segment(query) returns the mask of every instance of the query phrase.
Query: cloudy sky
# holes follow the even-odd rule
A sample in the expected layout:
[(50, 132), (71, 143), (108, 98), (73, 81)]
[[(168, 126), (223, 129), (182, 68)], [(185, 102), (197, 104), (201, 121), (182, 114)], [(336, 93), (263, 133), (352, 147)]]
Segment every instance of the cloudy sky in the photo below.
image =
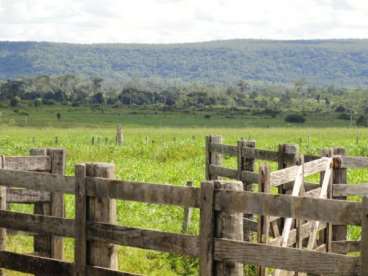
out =
[(25, 40), (86, 43), (113, 42), (158, 43), (187, 42), (237, 38), (288, 39), (333, 38), (368, 38), (368, 0), (99, 0), (65, 0), (61, 1), (49, 0), (0, 0), (0, 40), (23, 41)]

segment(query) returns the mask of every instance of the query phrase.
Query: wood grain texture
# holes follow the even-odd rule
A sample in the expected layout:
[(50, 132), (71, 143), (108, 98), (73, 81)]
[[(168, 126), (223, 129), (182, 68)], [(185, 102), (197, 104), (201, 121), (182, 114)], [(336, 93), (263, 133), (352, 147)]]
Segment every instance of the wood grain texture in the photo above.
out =
[(214, 273), (214, 256), (213, 258), (214, 250), (215, 221), (214, 206), (214, 198), (215, 184), (211, 181), (201, 182), (201, 192), (200, 199), (201, 197), (200, 216), (200, 263), (199, 276), (212, 276)]
[(51, 161), (49, 157), (47, 156), (40, 155), (38, 156), (5, 156), (4, 159), (4, 165), (3, 169), (15, 170), (32, 171), (50, 171), (51, 169)]
[(215, 239), (215, 260), (230, 260), (243, 263), (254, 264), (286, 270), (328, 275), (345, 275), (347, 276), (358, 275), (360, 269), (359, 262), (359, 258), (329, 253), (324, 253), (298, 249), (294, 248), (286, 248), (262, 244), (236, 241), (221, 239)]
[(368, 197), (364, 197), (362, 203), (363, 207), (363, 211), (361, 214), (362, 223), (361, 244), (360, 243), (361, 254), (360, 258), (361, 264), (361, 270), (360, 275), (364, 276), (368, 275)]
[(348, 224), (361, 225), (361, 217), (356, 215), (361, 213), (362, 207), (360, 203), (356, 202), (319, 199), (303, 197), (294, 197), (287, 195), (275, 195), (251, 192), (225, 191), (215, 191), (215, 209), (219, 211), (236, 212), (243, 212), (263, 215), (267, 215), (281, 217), (290, 217), (309, 220), (314, 220), (327, 222), (331, 222), (337, 224)]

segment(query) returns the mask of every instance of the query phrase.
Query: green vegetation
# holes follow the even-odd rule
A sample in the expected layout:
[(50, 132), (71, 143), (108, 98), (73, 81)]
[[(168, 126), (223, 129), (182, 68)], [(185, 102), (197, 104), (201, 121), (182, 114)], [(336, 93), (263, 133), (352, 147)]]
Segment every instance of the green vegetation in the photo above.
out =
[[(213, 114), (208, 120), (201, 115), (171, 113), (154, 115), (152, 111), (147, 115), (131, 113), (138, 111), (124, 110), (120, 116), (112, 109), (102, 113), (93, 111), (89, 108), (68, 110), (63, 107), (32, 109), (24, 111), (29, 114), (28, 127), (20, 127), (22, 123), (17, 116), (25, 117), (7, 109), (2, 110), (2, 123), (13, 119), (13, 126), (3, 125), (0, 129), (0, 154), (11, 155), (26, 155), (31, 147), (63, 147), (67, 149), (67, 175), (73, 175), (75, 163), (88, 161), (111, 162), (116, 163), (118, 179), (156, 183), (169, 183), (175, 185), (184, 185), (186, 181), (192, 180), (197, 187), (204, 176), (204, 136), (212, 134), (223, 135), (227, 144), (234, 144), (241, 137), (256, 139), (258, 148), (275, 149), (279, 143), (292, 143), (299, 144), (303, 152), (317, 154), (321, 148), (336, 146), (345, 146), (350, 155), (368, 156), (368, 129), (336, 128), (319, 129), (315, 128), (286, 128), (282, 118), (278, 118), (280, 128), (245, 128), (242, 117), (230, 119)], [(119, 247), (119, 269), (150, 275), (196, 275), (197, 260), (163, 253)], [(180, 233), (183, 213), (182, 208), (120, 201), (118, 205), (118, 222), (124, 225)], [(32, 252), (32, 241), (30, 237), (19, 236), (9, 238), (8, 249), (18, 252)], [(114, 145), (115, 125), (119, 122), (124, 122), (125, 145), (119, 146)], [(349, 171), (349, 183), (365, 183), (368, 177), (367, 170)], [(67, 217), (72, 218), (74, 213), (74, 197), (66, 196)], [(65, 251), (68, 261), (73, 259), (73, 240), (67, 239)], [(190, 230), (190, 234), (198, 234), (198, 212), (196, 210)], [(11, 209), (29, 213), (32, 209), (23, 205), (14, 205)], [(349, 233), (351, 239), (357, 239), (359, 235), (359, 228), (352, 228)], [(227, 158), (224, 163), (229, 167), (236, 167), (235, 158)], [(268, 119), (257, 118), (256, 122), (265, 125)], [(97, 143), (92, 147), (91, 142), (92, 135)], [(314, 120), (309, 118), (305, 124), (310, 124)], [(250, 120), (249, 126), (254, 126), (254, 121)], [(56, 146), (54, 136), (59, 138)], [(60, 120), (57, 119), (57, 113), (61, 114)], [(171, 127), (157, 127), (166, 124)], [(70, 124), (73, 128), (65, 128)]]
[(145, 78), (151, 76), (163, 79), (178, 79), (186, 82), (233, 83), (241, 79), (274, 83), (289, 83), (302, 78), (315, 85), (341, 85), (346, 86), (367, 85), (368, 40), (317, 40), (295, 41), (243, 40), (230, 40), (200, 43), (161, 45), (113, 44), (78, 45), (57, 43), (16, 42), (0, 42), (0, 79), (11, 78), (22, 76), (55, 75), (73, 74), (88, 76), (96, 76), (116, 80), (129, 79), (133, 77)]

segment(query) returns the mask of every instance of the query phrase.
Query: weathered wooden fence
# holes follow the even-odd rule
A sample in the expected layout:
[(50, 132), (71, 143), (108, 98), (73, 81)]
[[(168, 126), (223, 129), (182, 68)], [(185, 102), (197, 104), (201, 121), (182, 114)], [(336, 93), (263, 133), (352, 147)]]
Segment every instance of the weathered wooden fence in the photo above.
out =
[[(115, 179), (114, 165), (102, 163), (81, 164), (75, 165), (75, 176), (64, 176), (61, 169), (53, 169), (53, 164), (66, 162), (63, 150), (63, 158), (53, 156), (52, 150), (34, 151), (51, 154), (26, 157), (1, 157), (0, 185), (11, 191), (20, 187), (23, 194), (37, 193), (37, 203), (45, 195), (50, 208), (49, 213), (27, 214), (8, 211), (2, 203), (0, 212), (0, 227), (20, 231), (35, 233), (57, 244), (62, 243), (62, 237), (75, 238), (75, 262), (71, 263), (62, 260), (62, 254), (54, 255), (28, 255), (10, 252), (0, 247), (0, 267), (40, 275), (134, 275), (117, 271), (117, 257), (115, 244), (197, 257), (200, 261), (200, 275), (243, 275), (243, 264), (257, 264), (259, 273), (266, 274), (268, 268), (314, 274), (333, 275), (368, 275), (368, 199), (364, 197), (363, 202), (290, 195), (286, 194), (276, 195), (270, 193), (271, 188), (285, 186), (294, 187), (296, 182), (312, 174), (322, 173), (327, 180), (326, 174), (336, 175), (335, 171), (351, 167), (368, 167), (368, 158), (336, 156), (310, 158), (317, 160), (296, 165), (273, 172), (266, 166), (261, 166), (257, 173), (248, 169), (256, 157), (261, 158), (267, 151), (244, 148), (245, 156), (241, 153), (238, 170), (226, 169), (213, 164), (225, 150), (233, 154), (233, 147), (207, 145), (207, 178), (229, 177), (244, 181), (249, 185), (258, 182), (259, 192), (244, 191), (242, 181), (215, 179), (202, 182), (200, 188), (124, 181)], [(165, 204), (200, 209), (200, 231), (198, 236), (127, 227), (116, 224), (116, 200), (125, 200), (159, 204)], [(351, 241), (342, 240), (329, 243), (330, 239), (323, 240), (331, 250), (323, 250), (319, 248), (307, 249), (301, 244), (300, 248), (290, 248), (302, 237), (310, 239), (310, 228), (319, 230), (322, 226), (358, 225), (362, 227), (362, 241)], [(289, 217), (303, 223), (290, 231), (285, 248), (279, 244), (280, 238), (269, 233), (273, 217), (284, 218), (284, 228)], [(331, 179), (319, 188), (319, 196), (324, 188), (329, 186), (334, 197), (343, 197), (353, 194), (368, 195), (368, 185), (350, 186), (341, 184), (331, 185)], [(75, 219), (63, 218), (63, 212), (53, 213), (52, 206), (61, 199), (63, 194), (72, 194), (76, 197)], [(243, 240), (243, 214), (257, 215), (258, 240)], [(282, 160), (295, 160), (295, 154), (286, 152)], [(343, 255), (352, 251), (360, 251), (360, 256)], [(7, 195), (2, 188), (2, 202)], [(276, 162), (276, 155), (271, 159)]]

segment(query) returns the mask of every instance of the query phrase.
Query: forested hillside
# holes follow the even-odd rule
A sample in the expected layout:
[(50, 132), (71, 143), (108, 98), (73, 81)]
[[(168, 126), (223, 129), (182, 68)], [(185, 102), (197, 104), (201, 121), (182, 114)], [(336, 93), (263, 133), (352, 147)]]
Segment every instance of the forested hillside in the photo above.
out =
[(368, 40), (291, 41), (229, 40), (200, 43), (163, 45), (104, 44), (88, 45), (81, 45), (50, 43), (22, 42), (0, 42), (0, 79), (35, 76), (40, 75), (63, 75), (70, 74), (116, 80), (124, 80), (134, 77), (140, 78), (153, 77), (211, 83), (231, 84), (240, 80), (279, 83), (289, 83), (302, 79), (313, 85), (360, 86), (368, 84)]

